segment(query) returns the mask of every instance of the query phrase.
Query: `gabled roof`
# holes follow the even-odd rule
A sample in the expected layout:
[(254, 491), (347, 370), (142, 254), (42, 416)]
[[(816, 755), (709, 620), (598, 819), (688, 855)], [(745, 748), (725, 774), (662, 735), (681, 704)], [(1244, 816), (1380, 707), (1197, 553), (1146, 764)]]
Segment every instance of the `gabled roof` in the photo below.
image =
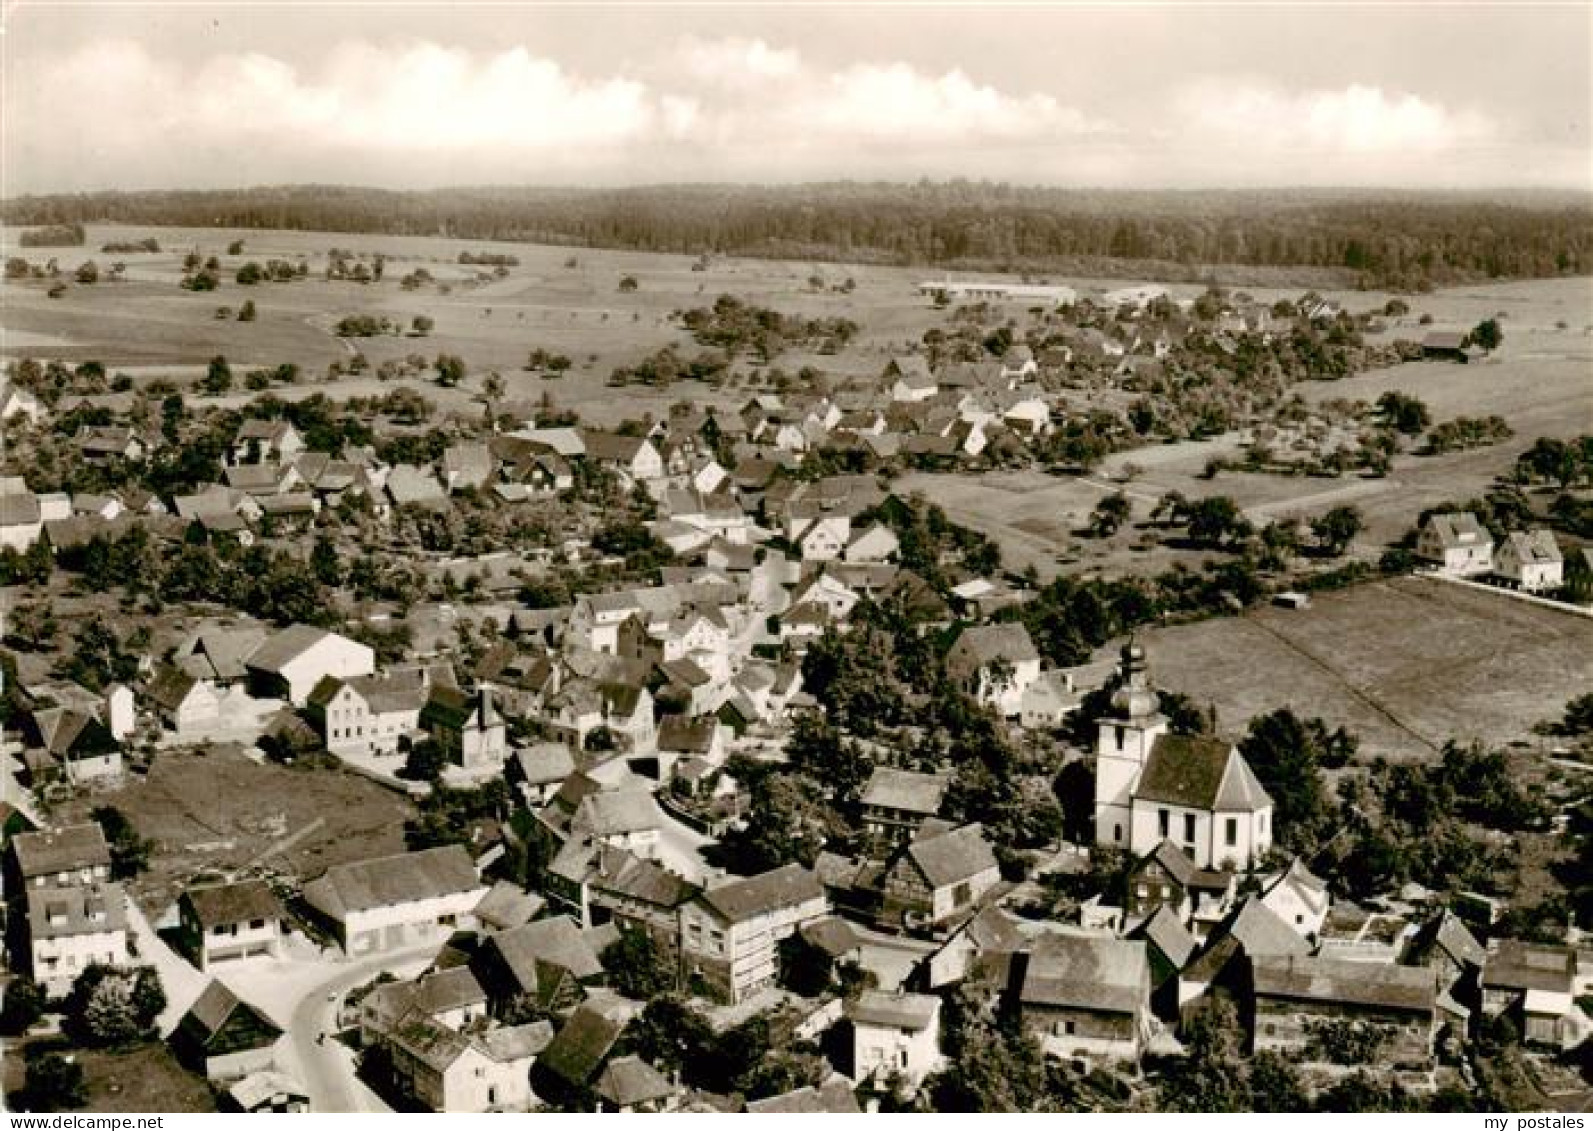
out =
[(1209, 737), (1162, 734), (1157, 737), (1135, 793), (1136, 800), (1163, 802), (1201, 810), (1253, 812), (1272, 804), (1272, 800), (1235, 747), (1223, 741)]
[(1151, 944), (1177, 969), (1182, 969), (1199, 948), (1199, 944), (1170, 906), (1163, 903), (1152, 916), (1134, 930), (1131, 937), (1142, 938)]
[(110, 848), (98, 823), (85, 823), (58, 828), (14, 835), (10, 842), (22, 878), (26, 879), (94, 866), (110, 866)]
[(545, 966), (555, 967), (582, 981), (600, 977), (603, 973), (602, 964), (580, 927), (566, 915), (534, 921), (507, 931), (498, 932), (487, 939), (485, 946), (495, 952), (523, 992), (535, 991), (540, 983), (539, 968)]
[(26, 889), (26, 916), (32, 940), (53, 939), (126, 930), (127, 922), (127, 896), (119, 883), (94, 883), (85, 885), (30, 887)]
[(470, 891), (485, 891), (469, 855), (461, 845), (450, 845), (442, 847), (335, 866), (318, 879), (305, 885), (304, 896), (312, 906), (334, 918), (341, 918), (348, 913)]
[(594, 1077), (621, 1035), (625, 1026), (623, 1021), (607, 1015), (590, 1004), (582, 1004), (575, 1011), (538, 1058), (538, 1067), (574, 1085), (583, 1086)]
[(1285, 869), (1263, 880), (1261, 895), (1264, 899), (1281, 889), (1293, 891), (1313, 912), (1325, 914), (1331, 902), (1331, 896), (1326, 882), (1313, 874), (1297, 856)]
[(678, 1086), (646, 1062), (633, 1054), (613, 1059), (604, 1068), (593, 1087), (595, 1093), (616, 1107), (625, 1108), (661, 1100), (678, 1092)]
[(847, 1004), (846, 1015), (856, 1025), (883, 1027), (913, 1032), (923, 1031), (936, 1021), (941, 1001), (937, 996), (911, 993), (891, 993), (875, 989), (863, 990), (856, 1000)]
[(31, 493), (8, 493), (0, 496), (0, 526), (30, 526), (41, 522), (42, 512), (38, 497)]
[(1009, 622), (1000, 624), (969, 627), (961, 633), (947, 655), (947, 666), (969, 675), (1000, 658), (1014, 664), (1039, 660), (1039, 655), (1027, 630), (1020, 622)]
[(1512, 555), (1522, 564), (1555, 564), (1563, 561), (1563, 556), (1551, 531), (1543, 529), (1526, 532), (1512, 532), (1507, 535), (1507, 545)]
[(1423, 924), (1412, 941), (1411, 954), (1420, 960), (1425, 960), (1435, 950), (1441, 952), (1463, 970), (1467, 965), (1481, 967), (1487, 959), (1487, 952), (1457, 916), (1446, 908), (1442, 913)]
[(1146, 945), (1143, 941), (1053, 934), (1043, 935), (1030, 950), (1019, 997), (1024, 1006), (1079, 1009), (1115, 1013), (1134, 1013), (1149, 1006), (1150, 974)]
[(661, 865), (619, 848), (601, 846), (596, 853), (595, 872), (591, 879), (593, 886), (603, 891), (621, 895), (628, 899), (672, 910), (691, 899), (700, 889)]
[(576, 766), (574, 753), (568, 744), (560, 742), (541, 742), (516, 750), (512, 758), (521, 779), (531, 785), (545, 785), (563, 781), (575, 771)]
[(743, 921), (775, 910), (823, 898), (823, 890), (815, 874), (799, 864), (793, 863), (780, 868), (704, 891), (698, 899), (719, 916), (732, 923)]
[(262, 643), (248, 658), (246, 668), (271, 673), (280, 673), (285, 667), (334, 634), (323, 629), (308, 625), (298, 624), (283, 630)]
[[(212, 1042), (226, 1029), (235, 1029), (233, 1037), (227, 1041), (226, 1053), (240, 1051), (241, 1047), (260, 1048), (273, 1044), (282, 1034), (282, 1029), (258, 1009), (237, 997), (232, 990), (219, 980), (213, 979), (179, 1022), (178, 1029), (201, 1049), (208, 1050)], [(246, 1036), (248, 1043), (244, 1045), (235, 1044), (240, 1032)]]
[(1485, 988), (1511, 990), (1570, 993), (1575, 980), (1576, 954), (1571, 948), (1534, 944), (1515, 939), (1504, 939), (1499, 944), (1497, 950), (1487, 955), (1483, 968), (1482, 982)]
[(691, 754), (704, 754), (711, 750), (719, 727), (717, 720), (710, 717), (694, 719), (679, 715), (668, 715), (660, 721), (657, 734), (657, 748), (662, 751)]
[(1492, 545), (1494, 539), (1470, 511), (1430, 515), (1427, 526), (1444, 548)]
[(1277, 956), (1251, 956), (1255, 997), (1278, 998), (1301, 1002), (1364, 1006), (1411, 1012), (1432, 1013), (1438, 991), (1432, 974), (1424, 968), (1299, 955)]
[(1185, 976), (1188, 981), (1209, 983), (1240, 953), (1253, 958), (1260, 956), (1301, 956), (1310, 953), (1310, 948), (1304, 939), (1256, 896), (1252, 894), (1208, 938), (1205, 950), (1186, 967)]
[(950, 832), (913, 841), (905, 850), (932, 887), (937, 889), (960, 883), (1000, 867), (980, 824), (975, 823)]
[(244, 880), (239, 882), (192, 887), (183, 892), (183, 897), (193, 909), (200, 925), (208, 929), (214, 926), (241, 923), (259, 919), (280, 919), (283, 914), (282, 906), (267, 884), (261, 880)]
[(810, 1113), (861, 1114), (852, 1083), (838, 1074), (832, 1076), (818, 1087), (808, 1086), (761, 1100), (747, 1102), (746, 1107), (747, 1113), (772, 1114), (799, 1114)]
[(651, 792), (644, 787), (599, 792), (586, 797), (580, 804), (573, 819), (572, 828), (579, 828), (598, 838), (657, 829), (663, 824), (663, 816)]
[(945, 794), (950, 785), (950, 775), (922, 773), (881, 766), (875, 768), (861, 798), (861, 804), (928, 816), (938, 813)]

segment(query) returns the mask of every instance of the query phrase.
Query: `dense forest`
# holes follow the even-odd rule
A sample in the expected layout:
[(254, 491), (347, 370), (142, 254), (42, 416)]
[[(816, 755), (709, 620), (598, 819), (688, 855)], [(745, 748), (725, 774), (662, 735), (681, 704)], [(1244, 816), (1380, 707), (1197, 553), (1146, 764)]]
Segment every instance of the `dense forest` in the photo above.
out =
[(1174, 279), (1208, 266), (1330, 268), (1360, 286), (1411, 290), (1478, 279), (1552, 276), (1593, 271), (1593, 207), (1585, 197), (1527, 193), (1490, 196), (1320, 190), (1205, 192), (1080, 191), (955, 181), (917, 184), (832, 183), (785, 187), (669, 186), (605, 189), (490, 188), (403, 192), (351, 187), (298, 186), (212, 191), (113, 192), (17, 198), (0, 204), (0, 219), (9, 224), (52, 225), (90, 222), (428, 235), (676, 252), (816, 258), (909, 265), (1054, 270), (1125, 261), (1170, 265)]

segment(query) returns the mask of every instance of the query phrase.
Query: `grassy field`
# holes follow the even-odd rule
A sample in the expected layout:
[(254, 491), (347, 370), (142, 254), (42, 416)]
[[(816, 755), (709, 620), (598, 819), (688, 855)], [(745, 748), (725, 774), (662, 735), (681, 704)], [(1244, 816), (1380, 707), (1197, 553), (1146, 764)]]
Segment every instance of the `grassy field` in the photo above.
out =
[(182, 884), (199, 872), (230, 869), (256, 859), (278, 840), (322, 820), (315, 832), (267, 862), (272, 868), (306, 880), (334, 864), (403, 851), (403, 822), (414, 813), (409, 801), (366, 779), (339, 769), (306, 770), (254, 762), (232, 747), (214, 747), (202, 752), (175, 750), (158, 753), (147, 777), (133, 777), (120, 790), (80, 798), (60, 820), (84, 819), (95, 805), (113, 805), (124, 811), (142, 836), (155, 841), (150, 871), (133, 882), (134, 895), (145, 910), (156, 915), (173, 902)]
[[(75, 1050), (70, 1053), (84, 1068), (89, 1098), (81, 1111), (101, 1113), (212, 1112), (217, 1110), (214, 1094), (205, 1080), (182, 1067), (164, 1043), (154, 1042), (123, 1050)], [(8, 1046), (4, 1067), (4, 1084), (7, 1095), (22, 1086), (25, 1067), (23, 1056)]]
[(1151, 631), (1143, 635), (1157, 685), (1218, 706), (1220, 731), (1237, 736), (1252, 717), (1284, 706), (1344, 726), (1360, 738), (1362, 757), (1414, 758), (1430, 756), (1448, 738), (1499, 743), (1529, 739), (1532, 724), (1559, 716), (1566, 701), (1593, 686), (1593, 621), (1497, 595), (1421, 578), (1402, 578), (1316, 596), (1311, 608), (1299, 612), (1265, 607), (1240, 616)]

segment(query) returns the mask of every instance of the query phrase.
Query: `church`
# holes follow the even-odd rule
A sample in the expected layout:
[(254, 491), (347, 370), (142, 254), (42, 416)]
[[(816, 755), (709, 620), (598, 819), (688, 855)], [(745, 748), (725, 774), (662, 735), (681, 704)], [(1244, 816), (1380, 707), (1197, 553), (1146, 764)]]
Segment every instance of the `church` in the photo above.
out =
[(1211, 737), (1172, 735), (1150, 680), (1145, 650), (1131, 639), (1122, 651), (1119, 686), (1112, 699), (1110, 712), (1100, 720), (1095, 762), (1095, 842), (1144, 856), (1166, 839), (1184, 850), (1199, 868), (1250, 869), (1272, 845), (1273, 801), (1235, 746)]

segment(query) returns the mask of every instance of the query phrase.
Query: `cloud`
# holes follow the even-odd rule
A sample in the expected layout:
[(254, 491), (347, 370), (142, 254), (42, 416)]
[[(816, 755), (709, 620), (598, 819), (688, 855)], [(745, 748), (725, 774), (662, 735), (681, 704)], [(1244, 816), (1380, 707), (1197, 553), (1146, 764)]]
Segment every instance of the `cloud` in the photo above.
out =
[(1027, 139), (1041, 145), (1065, 135), (1100, 132), (1105, 126), (1090, 121), (1080, 110), (1061, 106), (1053, 97), (1043, 94), (1012, 95), (974, 81), (958, 69), (933, 77), (901, 63), (855, 65), (831, 76), (793, 106), (790, 115), (798, 125), (834, 133), (853, 132), (875, 142), (888, 140), (984, 142), (1000, 144)]
[(1487, 141), (1495, 134), (1495, 125), (1480, 113), (1454, 110), (1407, 92), (1387, 92), (1378, 87), (1351, 85), (1341, 90), (1320, 90), (1291, 93), (1260, 85), (1207, 82), (1184, 91), (1177, 105), (1188, 127), (1211, 139), (1260, 151), (1297, 151), (1327, 154), (1400, 154), (1415, 150), (1432, 153)]
[(419, 39), (390, 44), (359, 40), (330, 44), (312, 58), (259, 52), (219, 53), (189, 63), (135, 42), (106, 39), (57, 54), (13, 53), (3, 71), (3, 155), (7, 193), (115, 187), (195, 187), (315, 181), (418, 187), (467, 183), (595, 184), (695, 180), (970, 177), (1085, 185), (1492, 184), (1509, 182), (1515, 170), (1546, 168), (1492, 117), (1409, 92), (1364, 85), (1301, 91), (1229, 77), (1118, 98), (1104, 87), (1087, 107), (960, 68), (940, 70), (889, 58), (857, 58), (826, 66), (763, 38), (682, 38), (658, 43), (637, 60), (607, 61), (583, 72), (527, 45), (483, 53)]

